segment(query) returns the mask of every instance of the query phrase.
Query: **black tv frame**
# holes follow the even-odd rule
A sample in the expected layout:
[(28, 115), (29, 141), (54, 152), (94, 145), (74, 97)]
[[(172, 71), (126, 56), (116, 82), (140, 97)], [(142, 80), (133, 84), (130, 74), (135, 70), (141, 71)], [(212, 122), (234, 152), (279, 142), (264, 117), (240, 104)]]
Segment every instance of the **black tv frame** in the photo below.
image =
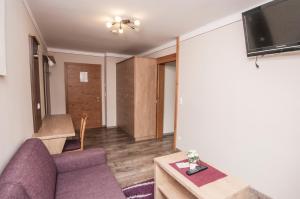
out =
[(247, 56), (250, 57), (262, 55), (273, 54), (300, 50), (300, 41), (297, 42), (293, 44), (282, 45), (272, 46), (261, 48), (255, 48), (257, 49), (250, 50), (248, 42), (248, 36), (245, 16), (249, 13), (253, 12), (252, 11), (261, 7), (268, 6), (281, 3), (283, 1), (281, 0), (276, 0), (271, 2), (270, 2), (257, 7), (250, 10), (246, 11), (242, 13), (242, 17), (244, 30), (245, 40), (247, 51)]

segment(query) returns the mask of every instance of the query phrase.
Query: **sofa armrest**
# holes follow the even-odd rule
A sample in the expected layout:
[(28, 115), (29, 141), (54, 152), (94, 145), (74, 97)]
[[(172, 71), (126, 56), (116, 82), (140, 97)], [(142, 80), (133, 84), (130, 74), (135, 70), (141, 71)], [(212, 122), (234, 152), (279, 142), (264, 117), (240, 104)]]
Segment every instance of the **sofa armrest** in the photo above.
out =
[(90, 149), (82, 151), (69, 152), (56, 155), (52, 155), (57, 168), (59, 174), (60, 173), (67, 172), (75, 170), (87, 168), (103, 164), (107, 163), (106, 162), (106, 154), (104, 150), (100, 148), (96, 148), (98, 149)]

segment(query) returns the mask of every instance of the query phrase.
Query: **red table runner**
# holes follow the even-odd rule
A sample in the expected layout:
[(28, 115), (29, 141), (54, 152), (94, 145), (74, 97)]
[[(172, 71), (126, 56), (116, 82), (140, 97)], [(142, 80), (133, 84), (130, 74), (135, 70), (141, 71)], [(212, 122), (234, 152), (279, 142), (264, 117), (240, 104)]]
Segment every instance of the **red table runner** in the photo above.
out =
[(207, 184), (222, 178), (226, 177), (227, 175), (218, 170), (211, 166), (203, 162), (200, 162), (201, 165), (206, 166), (209, 168), (205, 170), (190, 176), (186, 174), (186, 171), (190, 168), (183, 168), (181, 169), (176, 166), (176, 163), (187, 162), (189, 161), (187, 160), (183, 160), (178, 162), (172, 163), (170, 164), (171, 166), (183, 175), (197, 186), (199, 187)]

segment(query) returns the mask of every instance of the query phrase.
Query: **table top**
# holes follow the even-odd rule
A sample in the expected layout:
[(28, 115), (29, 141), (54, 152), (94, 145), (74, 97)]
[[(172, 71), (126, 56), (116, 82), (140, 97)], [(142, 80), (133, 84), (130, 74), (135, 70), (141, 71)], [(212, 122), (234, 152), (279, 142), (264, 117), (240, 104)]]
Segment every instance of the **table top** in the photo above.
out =
[[(249, 186), (240, 180), (232, 176), (228, 175), (225, 177), (215, 181), (199, 187), (192, 182), (171, 166), (170, 163), (172, 163), (187, 159), (187, 155), (183, 152), (179, 152), (173, 154), (161, 157), (155, 158), (154, 162), (183, 186), (190, 192), (198, 198), (212, 198), (216, 199), (227, 198), (243, 198), (244, 194), (248, 194)], [(216, 168), (215, 166), (210, 164), (212, 166)]]
[(53, 139), (70, 137), (75, 136), (75, 131), (72, 120), (71, 116), (67, 114), (63, 114), (65, 115), (50, 115), (45, 117), (42, 122), (42, 125), (39, 131), (33, 135), (33, 137), (42, 139), (43, 140)]

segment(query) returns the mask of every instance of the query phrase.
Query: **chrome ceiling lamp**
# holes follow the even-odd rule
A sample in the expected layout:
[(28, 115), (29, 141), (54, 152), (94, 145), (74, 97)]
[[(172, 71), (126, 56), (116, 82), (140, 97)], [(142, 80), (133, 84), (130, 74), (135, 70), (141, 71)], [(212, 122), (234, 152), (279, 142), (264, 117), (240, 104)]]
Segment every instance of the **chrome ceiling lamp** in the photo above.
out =
[(124, 32), (124, 27), (128, 27), (133, 30), (138, 30), (138, 28), (141, 24), (140, 20), (136, 19), (129, 19), (127, 18), (123, 19), (119, 16), (116, 16), (113, 21), (108, 21), (106, 24), (107, 28), (111, 29), (111, 32), (121, 34), (125, 33)]

